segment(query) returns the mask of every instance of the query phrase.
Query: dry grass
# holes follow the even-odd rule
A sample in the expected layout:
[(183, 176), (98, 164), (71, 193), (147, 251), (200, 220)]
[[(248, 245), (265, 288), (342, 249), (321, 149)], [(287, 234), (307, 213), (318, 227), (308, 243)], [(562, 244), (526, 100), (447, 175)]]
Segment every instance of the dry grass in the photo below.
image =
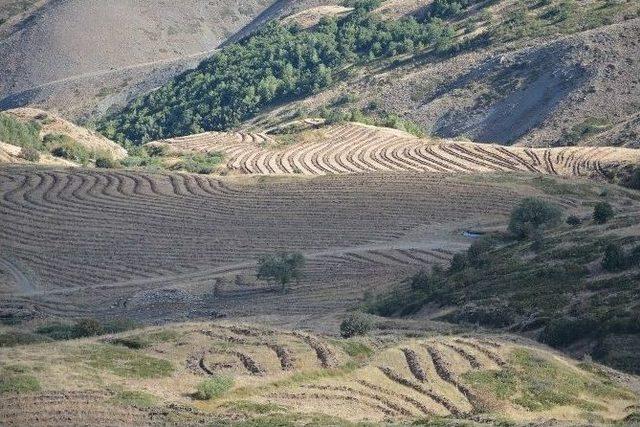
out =
[(446, 173), (480, 173), (508, 171), (567, 176), (603, 177), (607, 170), (625, 165), (640, 163), (640, 151), (631, 149), (604, 147), (567, 147), (547, 149), (526, 148), (464, 142), (419, 139), (401, 131), (352, 123), (348, 123), (285, 136), (292, 143), (279, 147), (273, 137), (260, 133), (224, 133), (212, 132), (167, 140), (156, 143), (166, 144), (171, 152), (219, 152), (225, 155), (228, 170), (236, 173), (269, 175), (276, 174), (299, 174), (310, 175), (343, 174), (383, 171), (400, 171)]
[[(538, 422), (554, 418), (563, 422), (578, 422), (590, 419), (609, 421), (623, 418), (637, 396), (617, 384), (615, 378), (606, 378), (582, 369), (574, 362), (543, 350), (487, 336), (437, 336), (427, 339), (399, 341), (393, 344), (378, 345), (364, 358), (353, 358), (324, 337), (223, 322), (182, 324), (136, 332), (143, 334), (169, 330), (176, 338), (134, 351), (97, 343), (96, 339), (50, 345), (41, 345), (1, 350), (2, 360), (20, 360), (21, 370), (42, 382), (42, 391), (25, 391), (20, 399), (13, 393), (0, 397), (0, 414), (10, 425), (33, 420), (37, 401), (41, 419), (55, 420), (62, 413), (74, 420), (81, 415), (76, 410), (80, 408), (99, 425), (124, 417), (145, 419), (154, 408), (172, 404), (176, 415), (181, 407), (195, 406), (199, 409), (191, 414), (230, 419), (251, 418), (268, 414), (304, 414), (307, 418), (319, 415), (353, 421), (395, 421), (446, 416), (465, 418), (481, 410), (489, 420), (503, 417), (521, 422)], [(103, 359), (116, 352), (121, 364), (133, 367), (135, 360), (161, 358), (176, 367), (172, 374), (144, 376), (112, 369), (110, 364), (95, 364), (90, 356), (98, 348), (104, 350)], [(206, 402), (197, 402), (191, 395), (206, 378), (233, 378), (233, 387)], [(293, 360), (293, 369), (283, 369), (273, 346), (287, 347)], [(321, 345), (336, 358), (336, 365), (327, 367), (314, 345)], [(264, 368), (259, 373), (243, 365), (243, 354)], [(541, 406), (523, 404), (523, 398), (543, 402)], [(550, 388), (540, 388), (535, 381), (551, 381)], [(108, 405), (115, 405), (112, 411), (107, 411)], [(418, 368), (424, 375), (416, 375)]]

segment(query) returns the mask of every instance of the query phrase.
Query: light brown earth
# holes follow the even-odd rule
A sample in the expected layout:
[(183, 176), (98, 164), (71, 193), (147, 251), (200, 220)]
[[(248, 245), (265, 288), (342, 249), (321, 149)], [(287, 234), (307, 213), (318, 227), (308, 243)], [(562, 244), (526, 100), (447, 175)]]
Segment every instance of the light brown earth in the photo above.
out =
[(283, 136), (263, 133), (237, 132), (225, 133), (213, 132), (155, 142), (151, 144), (168, 146), (170, 153), (209, 152), (220, 152), (225, 156), (226, 167), (229, 171), (247, 174), (294, 174), (313, 175), (358, 173), (380, 171), (401, 171), (447, 173), (481, 173), (501, 171), (520, 171), (565, 176), (605, 177), (609, 173), (624, 166), (640, 164), (640, 150), (608, 147), (566, 147), (550, 149), (515, 147), (447, 140), (417, 138), (405, 132), (355, 123), (346, 123), (317, 129)]

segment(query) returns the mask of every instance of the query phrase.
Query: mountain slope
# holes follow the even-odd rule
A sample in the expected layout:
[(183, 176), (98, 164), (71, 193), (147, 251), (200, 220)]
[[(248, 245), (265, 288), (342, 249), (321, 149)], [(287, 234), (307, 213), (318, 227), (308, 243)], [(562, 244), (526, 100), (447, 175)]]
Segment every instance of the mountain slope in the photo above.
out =
[[(181, 3), (130, 0), (114, 1), (97, 1), (66, 0), (47, 2), (18, 22), (8, 22), (0, 28), (6, 36), (0, 44), (0, 108), (35, 104), (75, 116), (90, 112), (98, 105), (102, 109), (109, 107), (113, 101), (123, 102), (133, 93), (150, 89), (183, 70), (192, 66), (271, 5), (273, 0), (247, 0), (240, 2), (189, 0)], [(70, 21), (79, 25), (69, 25)]]
[[(370, 3), (361, 2), (354, 12), (342, 14), (335, 27), (331, 22), (302, 32), (271, 26), (240, 45), (229, 46), (228, 58), (223, 52), (202, 63), (199, 68), (148, 96), (139, 99), (102, 127), (111, 138), (139, 141), (256, 124), (268, 127), (306, 112), (316, 115), (327, 109), (357, 108), (373, 115), (394, 114), (414, 122), (436, 137), (466, 137), (475, 141), (535, 146), (604, 145), (595, 138), (599, 133), (625, 126), (614, 143), (632, 148), (639, 145), (635, 116), (640, 96), (639, 66), (640, 46), (635, 42), (640, 34), (640, 18), (631, 4), (591, 1), (580, 11), (574, 3), (557, 1), (524, 5), (510, 0), (495, 2), (462, 2), (462, 9), (448, 8), (449, 0), (437, 3), (387, 2), (369, 13)], [(219, 70), (229, 66), (235, 71), (225, 74)], [(295, 57), (306, 49), (303, 62)], [(242, 74), (243, 85), (233, 79)], [(406, 18), (412, 12), (417, 18)]]

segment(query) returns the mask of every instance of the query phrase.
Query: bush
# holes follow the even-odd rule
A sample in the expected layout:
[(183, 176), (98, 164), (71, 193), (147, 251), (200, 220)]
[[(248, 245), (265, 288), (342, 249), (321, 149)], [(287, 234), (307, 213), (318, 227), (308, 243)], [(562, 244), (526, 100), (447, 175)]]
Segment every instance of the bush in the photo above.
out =
[(153, 144), (155, 145), (146, 145), (145, 144), (144, 149), (147, 155), (151, 157), (162, 157), (167, 155), (168, 151), (168, 147), (165, 145), (157, 145)]
[(55, 340), (67, 340), (100, 335), (106, 333), (104, 328), (96, 319), (82, 319), (75, 324), (53, 323), (39, 327), (35, 332)]
[(602, 263), (604, 269), (611, 272), (620, 270), (625, 267), (625, 255), (623, 250), (618, 244), (610, 243), (605, 249), (605, 254)]
[(593, 220), (598, 224), (604, 224), (614, 217), (615, 214), (613, 208), (609, 203), (605, 202), (600, 202), (595, 205), (593, 213)]
[(205, 380), (198, 384), (196, 393), (194, 394), (194, 398), (201, 400), (210, 400), (219, 397), (228, 391), (234, 386), (234, 382), (233, 378), (225, 376), (216, 376), (212, 378)]
[(220, 153), (212, 152), (214, 153), (198, 154), (194, 154), (183, 156), (181, 161), (172, 168), (176, 170), (181, 170), (192, 173), (205, 174), (211, 174), (222, 161), (223, 157)]
[(36, 149), (42, 148), (42, 143), (40, 137), (40, 127), (36, 122), (24, 123), (5, 113), (0, 113), (0, 141), (21, 147), (28, 147)]
[(590, 318), (584, 319), (569, 319), (564, 318), (551, 321), (542, 332), (540, 336), (540, 340), (545, 343), (555, 347), (563, 347), (581, 339), (595, 335), (598, 330), (598, 322)]
[(43, 141), (49, 149), (52, 155), (69, 160), (84, 164), (88, 162), (92, 154), (83, 146), (67, 135), (59, 134), (49, 134), (44, 137)]
[(582, 221), (580, 218), (574, 215), (572, 215), (567, 218), (566, 223), (571, 226), (575, 227), (581, 225)]
[(465, 254), (466, 253), (456, 253), (453, 257), (449, 268), (449, 272), (453, 273), (462, 271), (467, 265), (467, 258)]
[(443, 286), (445, 278), (443, 269), (438, 265), (434, 265), (430, 274), (424, 270), (421, 270), (410, 279), (411, 288), (428, 294), (435, 292)]
[(28, 161), (34, 162), (38, 162), (40, 159), (40, 152), (34, 148), (30, 147), (24, 147), (20, 150), (19, 157)]
[(538, 229), (546, 227), (551, 227), (559, 224), (562, 214), (560, 209), (556, 206), (548, 202), (534, 198), (528, 198), (521, 201), (519, 205), (512, 211), (509, 226), (509, 231), (515, 236), (520, 239), (530, 237)]
[(97, 320), (88, 318), (79, 321), (75, 324), (74, 329), (75, 337), (79, 338), (84, 337), (88, 337), (100, 335), (104, 334), (104, 329), (102, 325)]
[(348, 338), (357, 335), (365, 335), (371, 330), (373, 325), (370, 317), (363, 313), (357, 312), (350, 315), (341, 323), (340, 327), (341, 337)]
[(111, 157), (109, 156), (100, 156), (96, 158), (95, 164), (97, 168), (111, 169), (116, 168), (119, 166), (118, 162)]

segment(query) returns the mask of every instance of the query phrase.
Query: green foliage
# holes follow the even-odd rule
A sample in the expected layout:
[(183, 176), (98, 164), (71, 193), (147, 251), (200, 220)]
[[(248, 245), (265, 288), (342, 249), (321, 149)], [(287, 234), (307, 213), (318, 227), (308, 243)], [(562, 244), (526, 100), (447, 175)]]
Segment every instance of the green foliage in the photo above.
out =
[(276, 255), (270, 255), (261, 257), (258, 263), (257, 276), (259, 280), (264, 280), (268, 282), (274, 281), (280, 284), (283, 291), (292, 280), (298, 281), (304, 277), (304, 267), (306, 263), (305, 257), (301, 254), (296, 252), (290, 253), (283, 252)]
[(0, 395), (5, 394), (20, 394), (39, 391), (40, 389), (40, 383), (34, 376), (22, 374), (7, 374), (3, 373), (0, 377)]
[(569, 225), (575, 227), (581, 225), (582, 221), (580, 218), (574, 215), (571, 215), (567, 218), (566, 223)]
[(100, 335), (108, 333), (116, 333), (131, 329), (136, 326), (133, 322), (124, 320), (115, 320), (103, 324), (94, 319), (89, 318), (82, 319), (73, 324), (54, 322), (40, 326), (35, 331), (35, 333), (54, 340), (67, 340)]
[(463, 380), (481, 393), (488, 393), (502, 399), (506, 399), (531, 411), (543, 411), (552, 409), (559, 406), (574, 405), (588, 410), (593, 408), (595, 404), (585, 399), (592, 398), (604, 398), (611, 397), (633, 399), (633, 395), (620, 388), (610, 385), (606, 382), (585, 372), (578, 372), (557, 362), (543, 358), (528, 350), (520, 349), (514, 352), (511, 358), (509, 366), (499, 371), (473, 371), (463, 374)]
[(551, 321), (544, 329), (540, 337), (541, 341), (555, 347), (564, 347), (577, 341), (592, 336), (598, 329), (598, 323), (593, 319), (587, 318), (573, 319), (559, 318)]
[(37, 150), (42, 149), (42, 144), (40, 136), (40, 126), (35, 122), (24, 123), (5, 113), (0, 113), (0, 141), (21, 147), (25, 147), (32, 148)]
[(96, 158), (95, 163), (96, 167), (98, 168), (111, 169), (116, 168), (120, 165), (119, 164), (113, 157), (103, 155)]
[(374, 351), (367, 345), (361, 342), (356, 341), (352, 340), (344, 340), (342, 341), (338, 341), (338, 345), (340, 345), (347, 355), (351, 357), (367, 359), (374, 355)]
[(108, 137), (123, 143), (127, 141), (137, 144), (168, 137), (213, 130), (225, 130), (236, 126), (265, 108), (290, 99), (309, 95), (329, 86), (346, 65), (400, 54), (417, 49), (433, 48), (439, 51), (447, 50), (451, 45), (455, 32), (437, 17), (421, 23), (410, 17), (397, 21), (387, 21), (366, 12), (375, 2), (359, 2), (354, 12), (339, 20), (325, 19), (313, 30), (301, 31), (294, 26), (287, 28), (273, 21), (241, 42), (229, 45), (202, 63), (194, 70), (188, 71), (161, 88), (133, 101), (125, 110), (100, 123), (99, 130)]
[(521, 203), (512, 211), (509, 226), (509, 231), (515, 236), (520, 239), (530, 237), (537, 230), (546, 227), (552, 227), (559, 224), (562, 214), (561, 210), (556, 206), (548, 202), (534, 198), (528, 198), (521, 201)]
[(600, 202), (595, 205), (593, 213), (593, 219), (595, 223), (600, 224), (605, 224), (616, 215), (613, 208), (609, 203), (605, 202)]
[(88, 364), (94, 368), (108, 371), (116, 375), (127, 378), (131, 378), (142, 379), (167, 377), (173, 373), (174, 369), (170, 361), (141, 354), (126, 348), (109, 345), (92, 345), (81, 348), (81, 353), (82, 357), (86, 358)]
[(12, 347), (22, 345), (26, 345), (39, 343), (49, 341), (46, 337), (36, 334), (14, 331), (9, 332), (0, 333), (0, 348), (5, 347)]
[(607, 245), (602, 263), (602, 267), (606, 270), (611, 272), (620, 270), (624, 268), (626, 264), (626, 261), (624, 251), (620, 245), (612, 243)]
[(464, 10), (468, 8), (472, 4), (477, 2), (477, 0), (434, 0), (428, 9), (427, 13), (431, 16), (439, 17), (444, 19), (453, 17), (458, 15)]
[(173, 170), (180, 170), (192, 173), (205, 174), (211, 174), (222, 161), (223, 157), (221, 153), (213, 152), (212, 153), (198, 154), (191, 154), (182, 156), (181, 160), (172, 167)]
[(92, 157), (92, 153), (72, 138), (65, 134), (48, 134), (43, 138), (43, 142), (52, 155), (83, 164), (86, 164)]
[(367, 315), (360, 312), (356, 312), (351, 314), (346, 318), (342, 322), (340, 326), (340, 333), (343, 338), (347, 338), (358, 335), (365, 335), (372, 329), (373, 325), (371, 318)]
[(196, 393), (194, 394), (194, 398), (201, 400), (209, 400), (217, 398), (221, 396), (233, 388), (234, 384), (233, 378), (225, 376), (214, 376), (214, 377), (203, 381), (198, 384)]
[[(589, 118), (572, 127), (570, 131), (564, 133), (564, 139), (565, 145), (575, 145), (587, 138), (601, 132), (608, 130), (611, 126), (610, 121), (603, 119)], [(564, 9), (561, 5), (568, 2), (563, 2), (558, 7), (562, 10), (566, 10), (566, 6)], [(561, 13), (560, 16), (565, 16), (565, 13)]]
[(117, 392), (113, 399), (114, 402), (121, 405), (132, 406), (138, 408), (149, 408), (155, 406), (157, 402), (157, 397), (149, 393), (141, 391), (130, 391), (124, 390)]
[(28, 161), (34, 162), (38, 162), (39, 161), (41, 156), (39, 151), (34, 148), (30, 147), (22, 147), (19, 154), (19, 157)]
[(326, 124), (331, 124), (347, 122), (353, 122), (382, 127), (397, 129), (412, 134), (417, 137), (423, 137), (427, 134), (422, 127), (416, 123), (393, 114), (380, 113), (375, 116), (371, 116), (367, 115), (362, 111), (358, 109), (353, 109), (346, 111), (335, 109), (324, 109), (320, 111), (320, 116), (325, 119)]

